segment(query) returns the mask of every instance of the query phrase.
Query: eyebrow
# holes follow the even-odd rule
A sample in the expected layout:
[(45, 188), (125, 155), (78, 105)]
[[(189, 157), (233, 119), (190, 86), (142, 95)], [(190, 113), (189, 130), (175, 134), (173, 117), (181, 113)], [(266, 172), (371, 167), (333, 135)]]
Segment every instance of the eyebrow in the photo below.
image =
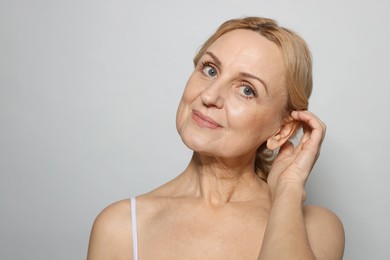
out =
[[(264, 80), (249, 73), (245, 72), (241, 72), (239, 73), (241, 77), (251, 78), (256, 80), (260, 82), (264, 87), (267, 95), (268, 95), (268, 87)], [(222, 63), (218, 58), (216, 55), (209, 51), (207, 51), (203, 54), (206, 54), (212, 57), (217, 66), (221, 67)]]
[(266, 83), (262, 79), (251, 74), (245, 72), (242, 72), (239, 74), (243, 77), (251, 78), (259, 81), (264, 86), (267, 96), (268, 94), (268, 88)]
[(215, 65), (221, 66), (222, 64), (222, 63), (218, 58), (216, 55), (209, 51), (206, 51), (205, 54), (207, 54), (213, 58), (215, 63), (217, 64)]

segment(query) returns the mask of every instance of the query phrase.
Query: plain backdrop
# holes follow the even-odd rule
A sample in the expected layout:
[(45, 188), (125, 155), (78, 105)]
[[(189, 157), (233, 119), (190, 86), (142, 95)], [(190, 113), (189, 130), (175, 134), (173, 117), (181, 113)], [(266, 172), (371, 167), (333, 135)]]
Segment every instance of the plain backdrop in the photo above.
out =
[(0, 259), (85, 259), (91, 226), (96, 215), (106, 206), (115, 201), (149, 191), (178, 175), (188, 163), (191, 153), (182, 143), (175, 129), (175, 113), (185, 83), (193, 68), (192, 58), (202, 43), (224, 20), (251, 15), (275, 18), (280, 24), (298, 32), (309, 43), (314, 59), (314, 90), (310, 107), (329, 127), (320, 158), (307, 184), (308, 203), (325, 206), (337, 213), (344, 223), (346, 234), (345, 260), (390, 259), (389, 235), (390, 231), (389, 150), (390, 119), (388, 111), (390, 63), (389, 2), (377, 0), (367, 1), (346, 0), (342, 1), (281, 0), (267, 1), (254, 0), (226, 1), (134, 1), (70, 0), (66, 1), (46, 0), (0, 0)]

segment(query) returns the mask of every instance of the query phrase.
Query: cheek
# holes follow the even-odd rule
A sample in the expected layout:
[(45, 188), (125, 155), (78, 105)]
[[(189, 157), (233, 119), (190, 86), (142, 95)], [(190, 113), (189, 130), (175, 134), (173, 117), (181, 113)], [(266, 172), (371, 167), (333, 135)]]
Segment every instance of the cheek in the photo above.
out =
[(255, 104), (250, 100), (246, 101), (236, 97), (232, 96), (225, 104), (226, 114), (229, 126), (237, 128), (246, 128), (254, 126), (259, 119), (262, 120), (263, 115), (263, 110), (259, 108), (257, 104)]
[(185, 111), (187, 110), (182, 98), (179, 104), (176, 115), (176, 127), (179, 134), (185, 121)]
[(188, 104), (192, 102), (201, 94), (202, 88), (196, 84), (190, 79), (187, 83), (183, 93), (181, 102), (185, 104)]
[(187, 85), (184, 91), (177, 110), (176, 117), (176, 126), (178, 131), (180, 131), (183, 126), (188, 118), (189, 114), (191, 111), (192, 104), (196, 101), (198, 95), (196, 91), (195, 92), (193, 87), (187, 84)]
[(269, 107), (250, 104), (245, 104), (243, 105), (242, 101), (237, 101), (240, 103), (230, 103), (229, 108), (227, 112), (227, 118), (229, 127), (233, 129), (239, 130), (246, 134), (246, 135), (251, 136), (254, 138), (264, 138), (268, 137), (278, 128), (280, 120), (279, 121), (280, 116), (278, 111), (274, 108)]

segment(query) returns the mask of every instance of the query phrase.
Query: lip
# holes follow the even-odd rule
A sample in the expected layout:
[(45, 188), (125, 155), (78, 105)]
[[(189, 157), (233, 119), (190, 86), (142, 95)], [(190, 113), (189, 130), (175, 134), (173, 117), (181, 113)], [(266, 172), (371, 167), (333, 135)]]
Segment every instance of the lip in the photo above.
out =
[(219, 124), (209, 117), (204, 115), (200, 112), (196, 110), (193, 110), (192, 117), (198, 126), (206, 128), (215, 129), (222, 127)]

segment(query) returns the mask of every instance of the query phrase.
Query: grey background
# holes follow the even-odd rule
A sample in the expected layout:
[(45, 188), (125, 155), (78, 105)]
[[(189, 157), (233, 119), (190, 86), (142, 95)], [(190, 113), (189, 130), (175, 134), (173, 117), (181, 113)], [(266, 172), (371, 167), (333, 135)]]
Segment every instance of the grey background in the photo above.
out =
[(344, 222), (347, 237), (345, 259), (390, 259), (389, 245), (390, 219), (389, 173), (388, 169), (390, 120), (388, 112), (390, 55), (389, 5), (387, 1), (312, 1), (308, 0), (290, 1), (285, 0), (273, 1), (127, 1), (75, 0), (65, 1), (43, 0), (0, 0), (0, 259), (85, 259), (91, 225), (96, 215), (107, 205), (120, 199), (146, 192), (166, 182), (181, 172), (188, 162), (191, 154), (181, 142), (175, 130), (175, 113), (183, 88), (192, 69), (192, 58), (203, 41), (225, 20), (248, 15), (271, 17), (302, 35), (310, 45), (314, 58), (315, 89), (311, 101), (311, 109), (327, 123), (328, 132), (320, 158), (307, 185), (309, 196), (308, 203), (320, 204), (334, 210)]

